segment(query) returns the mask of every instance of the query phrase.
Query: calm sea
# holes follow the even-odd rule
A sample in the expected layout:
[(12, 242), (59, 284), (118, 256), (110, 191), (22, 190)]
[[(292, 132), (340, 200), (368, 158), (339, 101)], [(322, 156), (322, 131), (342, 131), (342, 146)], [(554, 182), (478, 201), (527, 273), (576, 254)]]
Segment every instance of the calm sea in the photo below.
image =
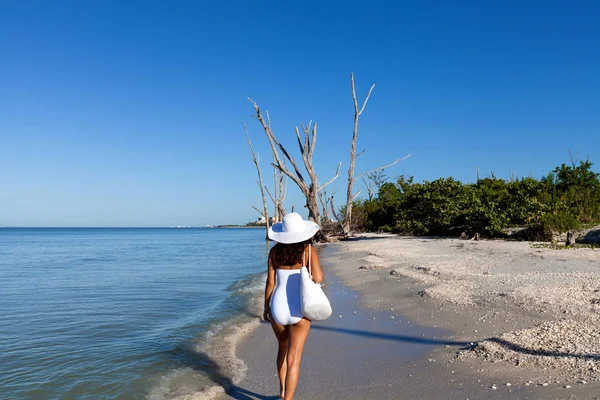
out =
[[(212, 352), (221, 353), (219, 332), (232, 331), (231, 323), (251, 318), (248, 303), (262, 288), (268, 248), (262, 229), (33, 229), (7, 228), (0, 231), (0, 398), (15, 399), (173, 399), (201, 392), (215, 380)], [(231, 347), (231, 340), (221, 345)]]

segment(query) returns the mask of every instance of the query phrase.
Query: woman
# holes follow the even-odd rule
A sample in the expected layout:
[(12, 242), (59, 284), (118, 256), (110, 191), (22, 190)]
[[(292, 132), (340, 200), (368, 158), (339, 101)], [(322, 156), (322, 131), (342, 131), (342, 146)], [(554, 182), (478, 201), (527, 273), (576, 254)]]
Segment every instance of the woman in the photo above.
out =
[(265, 291), (265, 305), (263, 317), (270, 322), (278, 342), (277, 367), (280, 384), (280, 397), (287, 400), (293, 399), (299, 376), (299, 369), (302, 353), (312, 322), (301, 314), (300, 283), (300, 271), (302, 266), (310, 265), (313, 279), (316, 283), (322, 283), (323, 275), (315, 249), (311, 245), (312, 238), (320, 228), (316, 223), (309, 221), (304, 221), (298, 213), (287, 213), (281, 223), (274, 224), (269, 231), (269, 238), (277, 243), (270, 251), (268, 261), (268, 274)]

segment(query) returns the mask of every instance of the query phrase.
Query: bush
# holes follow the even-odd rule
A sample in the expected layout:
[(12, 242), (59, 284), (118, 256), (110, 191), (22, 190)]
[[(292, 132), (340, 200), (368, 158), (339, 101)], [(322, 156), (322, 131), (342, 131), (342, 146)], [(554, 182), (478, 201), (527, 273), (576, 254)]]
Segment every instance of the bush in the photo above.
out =
[(552, 231), (561, 232), (576, 229), (583, 225), (600, 223), (600, 174), (591, 171), (592, 163), (587, 161), (569, 166), (562, 164), (540, 180), (529, 177), (510, 181), (489, 177), (472, 184), (463, 184), (450, 177), (422, 183), (414, 183), (412, 177), (401, 176), (395, 183), (387, 182), (380, 184), (377, 196), (371, 201), (365, 200), (357, 201), (353, 206), (353, 230), (379, 231), (405, 233), (419, 235), (458, 235), (462, 232), (477, 233), (489, 237), (501, 236), (507, 227), (530, 226), (525, 235), (547, 238)]

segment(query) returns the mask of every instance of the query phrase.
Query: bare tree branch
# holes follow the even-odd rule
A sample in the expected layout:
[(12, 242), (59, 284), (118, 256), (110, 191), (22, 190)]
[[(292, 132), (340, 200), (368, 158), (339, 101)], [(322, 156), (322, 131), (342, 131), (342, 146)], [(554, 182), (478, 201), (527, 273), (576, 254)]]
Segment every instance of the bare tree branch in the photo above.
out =
[[(309, 210), (309, 214), (308, 218), (318, 223), (320, 222), (320, 214), (318, 194), (319, 184), (318, 178), (315, 171), (312, 158), (316, 143), (317, 129), (317, 124), (310, 121), (307, 126), (301, 125), (305, 136), (303, 141), (298, 128), (296, 128), (296, 137), (304, 164), (304, 168), (308, 174), (310, 182), (304, 178), (297, 163), (275, 136), (272, 131), (270, 121), (266, 122), (257, 103), (248, 98), (253, 105), (256, 112), (255, 118), (260, 122), (266, 134), (270, 144), (274, 159), (272, 166), (278, 171), (294, 181), (306, 198), (306, 206)], [(327, 241), (326, 237), (322, 233), (317, 235), (317, 240)], [(288, 161), (292, 167), (291, 169), (286, 166), (284, 160)], [(276, 195), (272, 196), (278, 204), (282, 204), (276, 200), (280, 197)], [(283, 153), (284, 157), (280, 157), (279, 150)], [(284, 190), (287, 190), (287, 181)], [(282, 205), (279, 209), (283, 212)]]
[(336, 180), (339, 175), (340, 168), (341, 168), (342, 163), (341, 161), (338, 165), (335, 176), (326, 183), (322, 185), (318, 188), (318, 192), (319, 192), (334, 181)]
[(296, 176), (297, 176), (298, 180), (304, 184), (300, 185), (300, 189), (303, 190), (305, 189), (302, 189), (308, 186), (299, 169), (293, 157), (291, 157), (284, 147), (275, 139), (276, 143), (281, 150), (285, 156), (289, 161), (294, 169), (296, 175), (294, 177), (285, 166), (284, 163), (282, 167), (278, 162), (278, 167), (280, 167), (280, 170), (291, 178), (296, 181)]
[(320, 191), (318, 196), (323, 212), (323, 217), (322, 217), (324, 221), (329, 222), (331, 219), (329, 215), (329, 211), (327, 206), (328, 204), (327, 192), (328, 191), (324, 190), (321, 192)]
[(257, 206), (253, 204), (252, 207), (254, 209), (262, 216), (265, 217), (263, 211), (260, 210)]
[(373, 84), (370, 89), (367, 96), (359, 113), (359, 116), (363, 112), (369, 99), (373, 89), (374, 89), (375, 85), (376, 84)]
[(410, 154), (406, 156), (405, 157), (396, 159), (393, 163), (380, 167), (374, 169), (370, 171), (364, 173), (355, 178), (355, 180), (356, 180), (363, 177), (364, 176), (374, 172), (380, 170), (386, 169), (398, 163), (399, 162), (411, 157), (411, 154)]
[(354, 78), (354, 74), (352, 72), (351, 74), (351, 83), (354, 102), (355, 108), (359, 116), (361, 115), (364, 110), (372, 92), (375, 86), (375, 83), (371, 86), (367, 96), (364, 101), (360, 111), (358, 109), (358, 103), (356, 97)]
[[(287, 194), (287, 191), (289, 179), (286, 175), (281, 174), (280, 177), (280, 203), (283, 204), (283, 202)], [(285, 175), (285, 180), (284, 178)]]
[(340, 218), (335, 210), (334, 202), (333, 201), (334, 197), (332, 196), (329, 200), (330, 205), (332, 213), (334, 217), (340, 224), (342, 223), (342, 219)]
[(366, 150), (367, 149), (363, 149), (363, 150), (356, 154), (356, 157), (358, 157), (363, 154)]
[(317, 133), (316, 126), (317, 126), (316, 121), (313, 126), (312, 134), (310, 142), (309, 155), (311, 159), (313, 159), (312, 158), (316, 143), (316, 131)]
[[(256, 114), (254, 117), (261, 123), (271, 146), (275, 161), (274, 166), (280, 170), (281, 172), (285, 174), (296, 183), (302, 192), (306, 195), (308, 194), (308, 185), (304, 180), (294, 160), (277, 140), (273, 134), (271, 129), (264, 119), (258, 104), (249, 98), (248, 99), (255, 107)], [(296, 173), (297, 174), (292, 173), (285, 165), (279, 155), (277, 148), (281, 149), (285, 156), (290, 162)]]
[[(273, 168), (274, 190), (273, 196), (268, 190), (268, 188), (265, 188), (269, 194), (274, 204), (275, 208), (275, 215), (277, 222), (282, 220), (283, 216), (285, 215), (285, 211), (283, 205), (286, 196), (287, 190), (288, 177), (275, 167)], [(273, 157), (273, 162), (275, 162), (275, 157)], [(270, 126), (270, 120), (269, 123)]]
[(368, 181), (364, 179), (364, 177), (360, 178), (362, 179), (367, 189), (368, 193), (369, 201), (372, 201), (374, 196), (373, 194), (374, 184), (374, 183), (369, 177)]
[(254, 208), (265, 217), (266, 221), (266, 238), (268, 238), (269, 221), (267, 204), (265, 194), (263, 182), (259, 162), (259, 157), (254, 151), (248, 131), (246, 124), (243, 125), (247, 139), (251, 154), (252, 159), (256, 167), (258, 176), (258, 184), (261, 191), (261, 195), (263, 203), (263, 211), (261, 212), (257, 207), (253, 205)]
[(575, 168), (578, 161), (579, 161), (579, 157), (581, 153), (581, 150), (578, 154), (577, 157), (574, 158), (570, 146), (569, 150), (570, 160), (573, 168)]
[[(308, 126), (303, 126), (303, 130), (305, 135), (305, 144), (304, 151), (302, 155), (306, 170), (311, 178), (312, 184), (318, 186), (318, 180), (312, 161), (312, 153), (311, 149), (314, 149), (314, 144), (316, 140), (317, 123), (313, 124), (311, 120)], [(309, 140), (309, 133), (311, 130), (311, 123), (312, 125), (312, 140)]]
[(303, 144), (300, 136), (298, 127), (296, 127), (295, 130), (296, 135), (297, 139), (301, 154), (304, 154), (304, 150), (306, 146), (304, 145)]
[(275, 207), (277, 206), (277, 202), (275, 198), (271, 193), (267, 187), (265, 185), (265, 188), (264, 188), (268, 194), (275, 206)]

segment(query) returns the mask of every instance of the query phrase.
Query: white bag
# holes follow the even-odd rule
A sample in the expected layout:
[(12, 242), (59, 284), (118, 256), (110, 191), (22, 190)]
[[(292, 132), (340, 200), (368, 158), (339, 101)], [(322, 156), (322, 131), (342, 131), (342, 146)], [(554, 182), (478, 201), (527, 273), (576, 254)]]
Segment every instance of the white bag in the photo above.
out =
[(304, 316), (305, 317), (311, 320), (323, 320), (328, 318), (332, 313), (331, 305), (320, 284), (317, 283), (312, 280), (312, 274), (310, 268), (310, 246), (309, 249), (309, 257), (308, 268), (303, 265), (301, 269), (301, 311)]

